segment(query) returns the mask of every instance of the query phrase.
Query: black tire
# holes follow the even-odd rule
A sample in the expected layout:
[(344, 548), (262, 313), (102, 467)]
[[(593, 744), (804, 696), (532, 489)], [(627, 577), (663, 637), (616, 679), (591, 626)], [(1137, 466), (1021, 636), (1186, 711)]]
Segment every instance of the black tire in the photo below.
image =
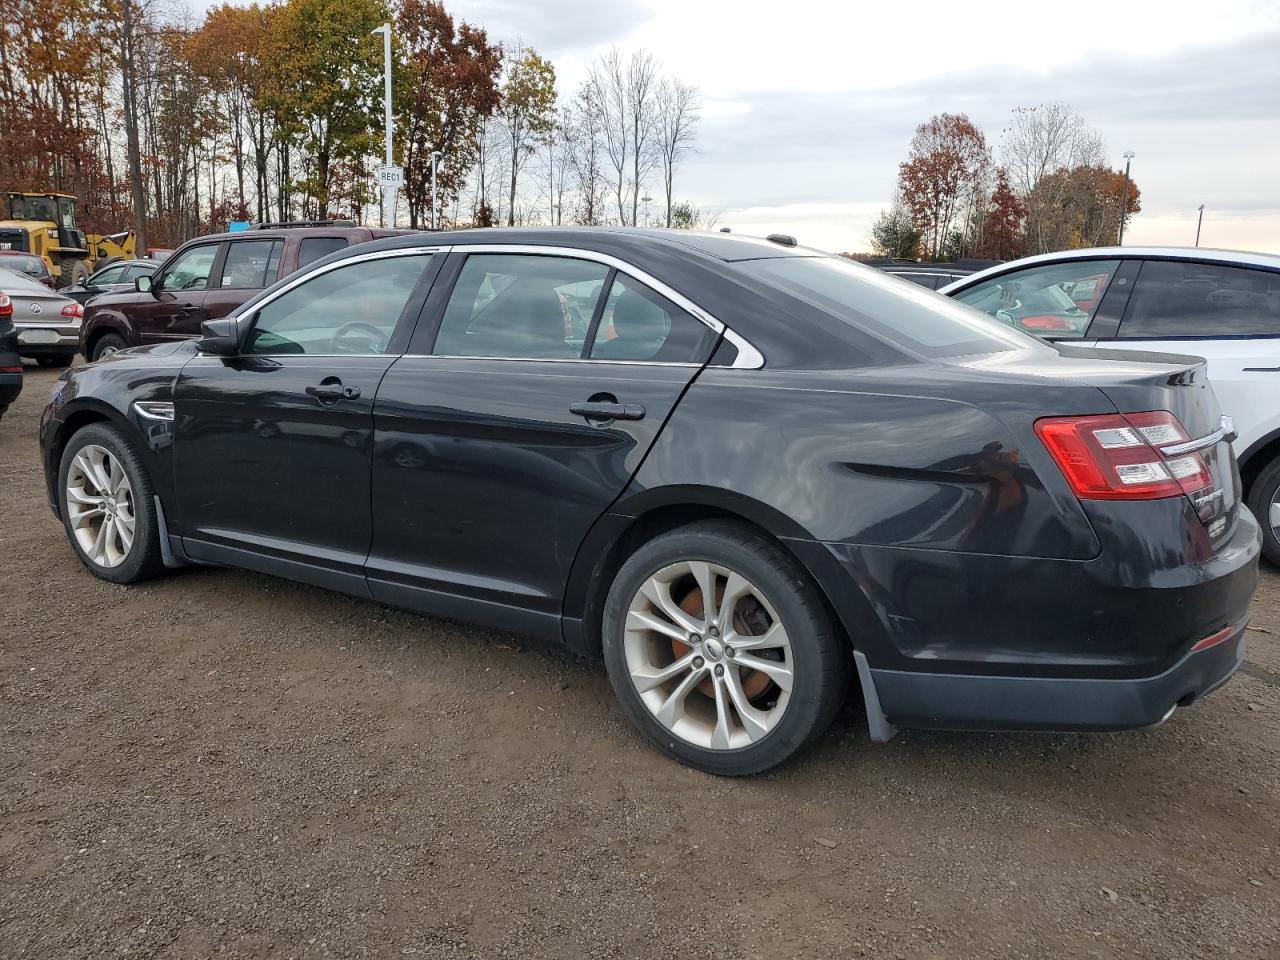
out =
[[(830, 725), (847, 694), (851, 669), (851, 649), (841, 630), (836, 627), (820, 594), (796, 561), (773, 541), (744, 525), (725, 521), (704, 521), (671, 531), (641, 546), (622, 566), (613, 581), (605, 605), (602, 624), (604, 656), (611, 683), (625, 713), (642, 734), (664, 754), (705, 772), (725, 776), (742, 776), (763, 772), (789, 759)], [(683, 560), (706, 561), (732, 569), (757, 586), (777, 612), (790, 638), (794, 680), (788, 705), (774, 728), (755, 743), (735, 749), (716, 749), (700, 746), (678, 737), (654, 716), (631, 681), (624, 645), (625, 622), (631, 601), (645, 581), (665, 567)]]
[[(72, 436), (64, 449), (59, 467), (57, 492), (60, 512), (68, 539), (78, 558), (95, 576), (111, 582), (124, 584), (140, 582), (155, 576), (164, 569), (154, 500), (154, 490), (147, 472), (131, 442), (117, 427), (102, 423), (95, 423), (81, 429)], [(76, 455), (88, 445), (99, 445), (112, 454), (124, 470), (132, 490), (132, 512), (135, 519), (134, 541), (124, 560), (112, 568), (95, 562), (78, 543), (71, 525), (67, 499), (67, 478)]]
[(92, 351), (93, 356), (88, 359), (95, 361), (110, 353), (125, 349), (129, 346), (123, 337), (115, 333), (108, 333), (99, 338), (94, 344)]
[(1262, 529), (1263, 544), (1262, 548), (1264, 557), (1274, 565), (1280, 566), (1280, 538), (1272, 524), (1270, 514), (1272, 504), (1280, 500), (1280, 456), (1265, 466), (1255, 478), (1250, 488), (1247, 503)]

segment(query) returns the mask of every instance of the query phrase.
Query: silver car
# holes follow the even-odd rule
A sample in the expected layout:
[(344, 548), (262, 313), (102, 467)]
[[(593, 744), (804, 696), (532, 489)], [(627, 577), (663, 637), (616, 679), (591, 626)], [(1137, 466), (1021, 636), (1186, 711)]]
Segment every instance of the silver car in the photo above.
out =
[(83, 319), (83, 307), (75, 301), (19, 273), (0, 268), (0, 303), (8, 302), (7, 312), (10, 316), (17, 335), (17, 347), (20, 356), (35, 359), (43, 366), (67, 365), (78, 351), (80, 326)]

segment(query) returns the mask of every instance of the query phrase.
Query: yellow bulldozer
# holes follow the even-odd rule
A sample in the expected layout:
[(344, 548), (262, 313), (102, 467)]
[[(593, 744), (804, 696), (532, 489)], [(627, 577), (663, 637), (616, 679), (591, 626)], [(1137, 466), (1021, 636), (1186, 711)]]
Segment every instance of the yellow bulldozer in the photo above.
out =
[(77, 197), (65, 194), (8, 193), (7, 198), (7, 219), (0, 220), (0, 251), (9, 250), (36, 254), (44, 259), (58, 287), (84, 282), (91, 272), (117, 259), (132, 259), (136, 254), (136, 237), (133, 231), (105, 235), (85, 233), (78, 228), (76, 215)]

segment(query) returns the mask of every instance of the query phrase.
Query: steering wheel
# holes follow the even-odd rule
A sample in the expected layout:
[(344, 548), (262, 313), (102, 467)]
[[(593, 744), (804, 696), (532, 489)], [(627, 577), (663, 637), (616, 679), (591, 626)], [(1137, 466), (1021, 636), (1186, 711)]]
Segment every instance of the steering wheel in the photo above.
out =
[[(352, 321), (343, 325), (334, 333), (331, 343), (332, 350), (336, 353), (383, 353), (387, 346), (387, 338), (384, 331), (371, 323), (360, 321)], [(343, 341), (353, 334), (356, 338), (346, 342)]]

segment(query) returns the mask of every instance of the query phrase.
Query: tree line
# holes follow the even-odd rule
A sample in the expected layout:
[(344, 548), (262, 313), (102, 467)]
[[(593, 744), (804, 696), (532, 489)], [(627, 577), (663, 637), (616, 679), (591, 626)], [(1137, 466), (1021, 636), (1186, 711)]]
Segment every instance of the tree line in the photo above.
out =
[(1139, 188), (1120, 170), (1112, 170), (1103, 137), (1066, 103), (1056, 102), (1013, 109), (1010, 124), (1000, 133), (998, 161), (984, 134), (963, 114), (940, 113), (917, 127), (905, 161), (900, 165), (894, 204), (879, 215), (872, 228), (872, 246), (878, 255), (948, 261), (967, 256), (1012, 259), (1026, 255), (1116, 243), (1122, 215), (1126, 222), (1141, 209)]
[(405, 172), (399, 222), (417, 228), (431, 222), (431, 154), (438, 150), (439, 223), (449, 226), (544, 223), (641, 225), (657, 193), (657, 223), (693, 226), (699, 211), (675, 198), (675, 176), (695, 144), (701, 104), (698, 88), (666, 74), (650, 52), (612, 50), (592, 64), (586, 80), (573, 92), (559, 90), (554, 64), (522, 42), (494, 42), (482, 27), (457, 20), (437, 0), (293, 0), (211, 9), (199, 23), (152, 0), (0, 0), (0, 190), (58, 191), (80, 196), (82, 226), (102, 233), (135, 228), (144, 244), (170, 245), (239, 220), (349, 219), (377, 223), (381, 211), (373, 175), (383, 151), (383, 39), (370, 31), (392, 22), (394, 158)]

